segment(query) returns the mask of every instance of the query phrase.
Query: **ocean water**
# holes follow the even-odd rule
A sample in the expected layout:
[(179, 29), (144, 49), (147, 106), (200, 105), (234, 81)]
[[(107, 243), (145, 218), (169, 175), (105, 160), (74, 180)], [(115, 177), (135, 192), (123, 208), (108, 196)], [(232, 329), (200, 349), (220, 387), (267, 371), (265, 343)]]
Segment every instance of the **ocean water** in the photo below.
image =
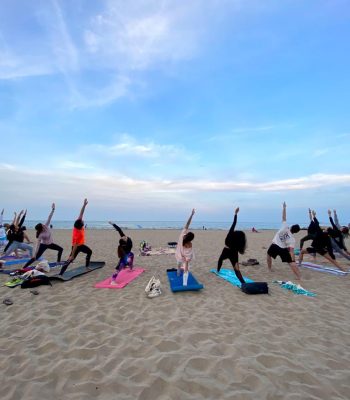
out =
[[(128, 229), (182, 229), (184, 225), (184, 221), (117, 221), (118, 225), (123, 228)], [(280, 222), (275, 223), (264, 221), (247, 222), (243, 221), (238, 221), (237, 225), (237, 229), (241, 229), (248, 230), (254, 227), (258, 230), (276, 230), (280, 228), (281, 224)], [(221, 221), (214, 222), (212, 221), (193, 221), (190, 228), (194, 229), (223, 230), (228, 230), (233, 222), (231, 221), (219, 222)], [(85, 223), (88, 229), (113, 229), (106, 221), (93, 221), (85, 220)], [(63, 221), (53, 220), (52, 222), (53, 228), (60, 229), (72, 229), (74, 221)], [(25, 226), (31, 230), (38, 223), (43, 221), (35, 220), (25, 220)], [(306, 222), (305, 225), (300, 226), (307, 226)]]

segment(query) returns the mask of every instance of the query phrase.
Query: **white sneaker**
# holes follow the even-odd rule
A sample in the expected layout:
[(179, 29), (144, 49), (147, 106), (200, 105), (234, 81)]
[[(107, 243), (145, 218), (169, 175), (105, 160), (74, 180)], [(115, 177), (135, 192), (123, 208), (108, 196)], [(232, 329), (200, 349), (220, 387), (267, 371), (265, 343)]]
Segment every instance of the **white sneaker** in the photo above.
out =
[(154, 288), (156, 289), (151, 290), (149, 294), (148, 293), (148, 298), (151, 298), (156, 297), (160, 295), (161, 295), (161, 291), (162, 290), (158, 289)]
[(152, 276), (152, 277), (148, 283), (145, 289), (145, 292), (150, 292), (152, 287), (154, 286), (154, 283), (156, 280), (154, 276)]

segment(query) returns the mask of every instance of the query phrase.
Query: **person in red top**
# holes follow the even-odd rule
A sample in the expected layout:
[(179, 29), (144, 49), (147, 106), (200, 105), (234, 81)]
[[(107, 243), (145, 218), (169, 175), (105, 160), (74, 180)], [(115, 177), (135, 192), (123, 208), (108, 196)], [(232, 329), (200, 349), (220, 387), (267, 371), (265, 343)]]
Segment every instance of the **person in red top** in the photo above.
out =
[(66, 270), (71, 262), (75, 259), (80, 252), (86, 254), (86, 267), (89, 267), (92, 251), (89, 247), (85, 245), (85, 234), (83, 217), (86, 207), (88, 203), (87, 199), (84, 199), (84, 202), (82, 208), (78, 217), (74, 224), (72, 235), (72, 250), (70, 255), (67, 261), (63, 266), (60, 272), (60, 275), (63, 275)]

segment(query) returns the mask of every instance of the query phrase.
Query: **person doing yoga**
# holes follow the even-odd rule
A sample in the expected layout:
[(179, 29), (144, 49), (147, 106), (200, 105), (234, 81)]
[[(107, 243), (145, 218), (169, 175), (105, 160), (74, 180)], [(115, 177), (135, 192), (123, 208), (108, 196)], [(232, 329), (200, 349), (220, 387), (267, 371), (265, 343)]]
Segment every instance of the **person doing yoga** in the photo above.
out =
[(133, 244), (131, 238), (125, 235), (121, 228), (117, 225), (109, 221), (109, 224), (113, 226), (120, 235), (119, 243), (117, 251), (119, 259), (118, 265), (116, 267), (116, 272), (112, 276), (111, 284), (116, 284), (116, 280), (119, 273), (122, 269), (129, 267), (131, 271), (133, 267), (134, 254), (131, 251)]
[(80, 213), (77, 219), (74, 224), (72, 235), (72, 248), (71, 253), (67, 261), (63, 266), (59, 274), (59, 275), (63, 275), (66, 270), (70, 264), (77, 256), (81, 252), (86, 254), (86, 262), (85, 266), (88, 268), (91, 259), (92, 251), (89, 247), (85, 245), (85, 234), (83, 217), (84, 215), (85, 209), (88, 203), (88, 199), (84, 199), (83, 205), (81, 209)]
[(52, 232), (50, 226), (51, 220), (55, 210), (55, 203), (53, 203), (51, 211), (45, 224), (39, 223), (35, 225), (36, 234), (37, 242), (37, 246), (34, 255), (22, 268), (25, 268), (32, 264), (36, 260), (38, 260), (47, 249), (49, 249), (57, 251), (57, 262), (60, 262), (63, 250), (63, 248), (53, 242)]
[(6, 246), (7, 242), (7, 237), (5, 228), (3, 224), (3, 220), (4, 210), (3, 208), (0, 215), (0, 248), (4, 246)]
[(232, 225), (226, 237), (225, 242), (225, 246), (223, 249), (218, 261), (217, 272), (220, 272), (224, 259), (229, 259), (231, 263), (237, 277), (242, 284), (245, 282), (239, 268), (238, 257), (239, 259), (238, 253), (244, 254), (246, 247), (246, 234), (242, 231), (235, 231), (235, 227), (237, 222), (237, 216), (240, 208), (236, 208)]
[(194, 234), (188, 231), (190, 225), (194, 214), (195, 214), (195, 209), (193, 209), (189, 218), (186, 224), (179, 237), (175, 253), (175, 257), (177, 261), (177, 275), (180, 276), (182, 268), (184, 270), (183, 275), (183, 286), (187, 286), (189, 270), (191, 266), (191, 262), (194, 258), (194, 254), (192, 246), (192, 242), (194, 238)]
[[(8, 243), (5, 248), (1, 258), (5, 257), (9, 255), (13, 252), (17, 253), (18, 248), (23, 251), (28, 251), (31, 258), (33, 255), (33, 248), (30, 244), (32, 243), (29, 238), (25, 232), (26, 228), (23, 225), (26, 215), (26, 210), (24, 213), (23, 209), (17, 216), (17, 213), (14, 213), (14, 218), (7, 232)], [(25, 239), (27, 243), (23, 243)]]
[(302, 250), (303, 246), (305, 241), (313, 240), (315, 238), (319, 225), (319, 224), (316, 218), (316, 213), (309, 208), (308, 211), (309, 215), (310, 223), (307, 230), (308, 234), (301, 239), (300, 242), (300, 250)]
[(283, 205), (282, 216), (282, 226), (278, 232), (275, 235), (272, 241), (272, 243), (267, 251), (267, 263), (269, 271), (272, 271), (272, 258), (280, 257), (282, 261), (288, 263), (293, 272), (298, 280), (302, 279), (299, 269), (296, 264), (295, 261), (294, 249), (295, 245), (295, 239), (292, 234), (300, 231), (300, 226), (296, 224), (297, 225), (292, 225), (290, 229), (286, 221), (286, 204), (284, 201)]
[(327, 229), (327, 231), (330, 237), (333, 250), (348, 260), (350, 260), (350, 253), (347, 249), (344, 238), (347, 237), (349, 231), (347, 227), (343, 226), (342, 228), (340, 225), (337, 217), (336, 210), (334, 210), (334, 215), (335, 223), (332, 217), (331, 210), (328, 210), (329, 219), (331, 223), (332, 227)]
[(331, 240), (328, 231), (323, 231), (320, 226), (315, 237), (311, 244), (311, 247), (304, 249), (300, 252), (299, 259), (299, 265), (302, 263), (304, 254), (309, 254), (314, 255), (317, 253), (325, 258), (342, 271), (346, 271), (338, 264), (334, 255)]

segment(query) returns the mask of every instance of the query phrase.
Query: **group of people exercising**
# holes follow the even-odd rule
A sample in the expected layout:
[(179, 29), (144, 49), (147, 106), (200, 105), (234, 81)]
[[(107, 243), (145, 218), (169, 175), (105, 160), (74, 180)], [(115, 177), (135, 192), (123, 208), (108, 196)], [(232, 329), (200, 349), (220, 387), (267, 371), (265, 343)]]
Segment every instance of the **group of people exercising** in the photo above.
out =
[[(47, 249), (57, 250), (57, 262), (60, 263), (63, 251), (62, 247), (54, 243), (52, 232), (51, 220), (55, 211), (54, 202), (46, 222), (35, 224), (37, 243), (35, 252), (26, 233), (24, 223), (27, 211), (22, 211), (15, 215), (11, 224), (3, 224), (4, 209), (0, 215), (0, 245), (6, 243), (0, 261), (17, 250), (29, 251), (30, 258), (25, 264), (23, 269), (27, 268), (42, 256)], [(349, 233), (349, 227), (339, 225), (336, 209), (333, 220), (331, 211), (328, 211), (331, 227), (325, 229), (321, 228), (315, 212), (309, 209), (310, 222), (306, 236), (301, 239), (300, 244), (299, 265), (303, 260), (304, 254), (321, 255), (341, 270), (344, 270), (335, 259), (334, 252), (335, 251), (350, 261), (350, 254), (345, 245), (344, 239)], [(272, 270), (272, 258), (280, 257), (283, 262), (288, 263), (297, 279), (301, 278), (300, 272), (295, 259), (295, 245), (296, 241), (293, 235), (301, 230), (299, 225), (288, 226), (286, 215), (287, 205), (283, 202), (282, 211), (282, 226), (275, 235), (270, 246), (267, 251), (267, 269)], [(217, 271), (219, 273), (224, 260), (229, 259), (237, 277), (241, 283), (245, 283), (239, 267), (239, 254), (244, 254), (247, 246), (246, 234), (240, 230), (235, 230), (239, 208), (236, 208), (232, 225), (225, 239), (225, 245), (218, 260)], [(179, 276), (183, 271), (183, 286), (187, 285), (189, 271), (194, 257), (192, 242), (195, 236), (189, 229), (195, 210), (193, 209), (188, 220), (180, 234), (177, 244), (175, 254)], [(85, 225), (83, 220), (85, 209), (88, 203), (85, 198), (78, 217), (75, 221), (72, 234), (72, 247), (68, 259), (62, 263), (60, 275), (64, 273), (80, 252), (86, 254), (86, 260), (85, 267), (89, 267), (92, 251), (85, 243)], [(121, 228), (109, 220), (109, 224), (113, 226), (120, 236), (117, 252), (119, 260), (115, 272), (112, 277), (111, 284), (115, 284), (119, 272), (125, 268), (133, 268), (134, 255), (131, 250), (133, 245), (131, 238), (124, 234)], [(304, 249), (304, 242), (312, 240), (311, 246)]]

